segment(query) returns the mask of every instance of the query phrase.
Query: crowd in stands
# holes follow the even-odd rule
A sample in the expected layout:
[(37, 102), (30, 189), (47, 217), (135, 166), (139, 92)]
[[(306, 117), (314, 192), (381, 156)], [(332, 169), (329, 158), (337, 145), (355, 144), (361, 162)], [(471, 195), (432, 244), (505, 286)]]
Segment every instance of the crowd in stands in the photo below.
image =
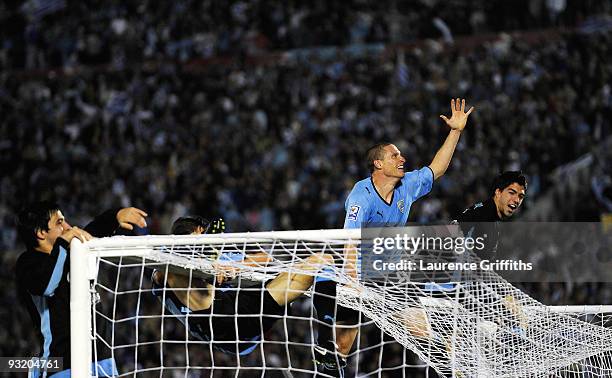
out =
[[(341, 228), (346, 195), (354, 183), (368, 174), (363, 154), (375, 140), (395, 141), (413, 169), (429, 164), (448, 131), (437, 115), (448, 114), (450, 97), (465, 97), (475, 108), (447, 175), (434, 184), (433, 192), (412, 207), (411, 221), (443, 223), (470, 203), (487, 198), (491, 178), (502, 169), (523, 169), (530, 181), (524, 208), (552, 185), (547, 174), (554, 168), (577, 158), (610, 136), (612, 33), (581, 34), (569, 31), (537, 46), (508, 36), (466, 51), (433, 41), (399, 53), (309, 58), (308, 62), (287, 59), (258, 66), (239, 58), (226, 65), (204, 64), (195, 71), (181, 62), (227, 55), (246, 56), (268, 51), (357, 43), (404, 43), (441, 34), (432, 21), (438, 16), (454, 35), (576, 25), (593, 14), (609, 12), (604, 1), (562, 1), (471, 2), (467, 9), (457, 2), (421, 1), (392, 3), (398, 12), (388, 12), (387, 5), (354, 0), (339, 7), (332, 2), (257, 2), (176, 1), (172, 2), (57, 2), (55, 11), (43, 16), (14, 2), (0, 3), (0, 167), (0, 249), (15, 252), (2, 255), (2, 277), (9, 277), (19, 248), (13, 217), (21, 203), (37, 199), (56, 199), (74, 224), (85, 224), (92, 216), (109, 207), (135, 205), (150, 213), (149, 233), (167, 233), (174, 218), (189, 213), (225, 217), (229, 231)], [(27, 355), (32, 353), (30, 334), (20, 312), (2, 312), (0, 322), (15, 326), (0, 329), (0, 340), (15, 340), (1, 345), (3, 355)], [(581, 300), (603, 303), (591, 294), (596, 292), (610, 299), (609, 289), (548, 287), (536, 291), (546, 294), (543, 302)], [(76, 74), (37, 74), (36, 69), (111, 66)], [(605, 171), (593, 191), (609, 198), (609, 172)], [(0, 297), (2, 308), (10, 308), (16, 300), (9, 284)], [(597, 206), (581, 220), (598, 220)], [(154, 67), (130, 63), (144, 61), (159, 62)]]
[(151, 1), (136, 2), (104, 1), (30, 0), (25, 2), (7, 1), (0, 4), (0, 40), (0, 69), (31, 69), (73, 67), (79, 65), (122, 64), (154, 59), (188, 60), (194, 58), (208, 58), (221, 55), (256, 54), (260, 52), (320, 46), (362, 43), (404, 43), (431, 37), (448, 37), (480, 33), (547, 28), (556, 26), (573, 27), (591, 17), (609, 13), (610, 3), (593, 0), (526, 0), (456, 1), (424, 0), (372, 2), (363, 0), (302, 2), (298, 1), (211, 1), (182, 0), (169, 2)]
[(166, 64), (155, 70), (93, 71), (77, 75), (28, 78), (4, 74), (0, 79), (1, 136), (2, 192), (2, 245), (14, 247), (15, 235), (11, 219), (19, 203), (39, 197), (58, 198), (69, 216), (86, 218), (109, 206), (133, 204), (150, 212), (150, 233), (166, 232), (172, 219), (187, 212), (225, 216), (230, 230), (308, 229), (342, 227), (344, 198), (354, 182), (367, 175), (363, 154), (374, 139), (395, 141), (413, 169), (429, 164), (448, 131), (437, 115), (448, 112), (450, 96), (463, 96), (476, 108), (447, 175), (434, 185), (433, 193), (417, 204), (410, 219), (418, 221), (445, 221), (468, 204), (486, 198), (490, 178), (503, 169), (524, 169), (530, 183), (525, 208), (548, 186), (547, 172), (582, 155), (611, 133), (606, 115), (611, 107), (609, 52), (611, 34), (588, 35), (570, 34), (535, 48), (518, 40), (504, 39), (461, 54), (437, 44), (407, 51), (403, 60), (379, 55), (327, 61), (312, 59), (309, 64), (283, 62), (276, 65), (210, 65), (202, 72), (189, 72), (180, 65)]

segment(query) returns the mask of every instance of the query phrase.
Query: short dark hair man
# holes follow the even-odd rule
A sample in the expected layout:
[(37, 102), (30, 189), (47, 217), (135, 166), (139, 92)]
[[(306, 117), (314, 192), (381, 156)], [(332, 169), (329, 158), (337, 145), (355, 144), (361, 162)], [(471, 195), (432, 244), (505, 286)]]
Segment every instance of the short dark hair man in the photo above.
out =
[[(491, 190), (491, 195), (486, 201), (477, 203), (466, 209), (455, 218), (454, 223), (458, 223), (465, 236), (476, 238), (487, 235), (484, 244), (484, 250), (475, 252), (479, 257), (489, 259), (497, 252), (500, 235), (499, 222), (505, 221), (511, 218), (521, 206), (526, 195), (527, 185), (526, 177), (519, 171), (507, 171), (500, 174), (494, 179)], [(506, 319), (504, 324), (514, 332), (524, 332), (527, 326), (526, 315), (516, 300), (512, 295), (507, 295), (502, 300), (504, 307), (500, 307), (500, 311), (506, 311), (506, 316), (499, 317)]]
[[(20, 237), (26, 246), (26, 251), (19, 256), (16, 266), (16, 275), (18, 296), (27, 309), (37, 332), (42, 346), (41, 358), (56, 357), (63, 357), (63, 374), (70, 373), (70, 287), (68, 279), (70, 265), (69, 252), (71, 239), (76, 238), (84, 242), (95, 237), (111, 236), (120, 228), (133, 229), (133, 224), (145, 228), (147, 214), (141, 210), (132, 207), (107, 211), (97, 217), (83, 229), (70, 225), (57, 204), (43, 201), (34, 203), (24, 208), (18, 215), (18, 230)], [(112, 376), (117, 372), (112, 359), (108, 358), (98, 361), (97, 371), (100, 376)], [(44, 372), (36, 371), (34, 377), (45, 376)]]
[(526, 194), (527, 185), (527, 181), (524, 175), (519, 171), (507, 171), (498, 175), (494, 180), (491, 190), (491, 196), (483, 202), (478, 202), (466, 209), (461, 213), (456, 216), (454, 222), (458, 223), (466, 236), (479, 236), (487, 234), (487, 240), (485, 244), (485, 250), (489, 253), (496, 253), (499, 236), (499, 231), (497, 223), (508, 219), (513, 216), (522, 204)]
[(225, 229), (225, 224), (224, 220), (220, 218), (212, 222), (201, 216), (184, 216), (175, 220), (171, 229), (171, 235), (206, 234), (207, 233), (211, 234), (222, 233)]
[[(164, 300), (164, 306), (186, 326), (192, 336), (201, 341), (210, 342), (215, 349), (228, 354), (248, 355), (258, 346), (263, 334), (268, 332), (285, 312), (285, 306), (302, 295), (313, 285), (314, 276), (298, 272), (309, 271), (315, 272), (333, 264), (333, 256), (320, 253), (314, 253), (295, 265), (297, 272), (286, 271), (279, 274), (254, 290), (254, 287), (240, 287), (240, 290), (225, 290), (216, 287), (239, 270), (222, 262), (239, 261), (242, 265), (262, 266), (272, 261), (272, 257), (264, 252), (245, 254), (223, 251), (214, 263), (217, 276), (212, 283), (197, 279), (191, 279), (186, 275), (168, 272), (156, 271), (152, 274), (153, 293)], [(172, 233), (181, 235), (223, 232), (225, 227), (222, 220), (210, 222), (199, 216), (177, 218), (172, 227)], [(187, 322), (187, 315), (195, 315)], [(168, 289), (164, 296), (162, 291), (164, 287)]]
[[(355, 229), (375, 225), (404, 226), (408, 220), (410, 209), (413, 203), (430, 192), (434, 181), (444, 175), (448, 168), (461, 134), (474, 107), (466, 111), (466, 100), (457, 98), (450, 101), (451, 109), (451, 118), (440, 116), (450, 128), (449, 134), (429, 165), (407, 173), (405, 165), (406, 160), (399, 149), (394, 144), (387, 142), (377, 144), (367, 150), (367, 160), (370, 176), (357, 182), (349, 194), (345, 202), (345, 212), (344, 229)], [(359, 327), (339, 327), (334, 331), (336, 324), (355, 325), (358, 319), (358, 313), (351, 309), (347, 311), (335, 305), (336, 283), (324, 278), (317, 280), (313, 299), (319, 320), (322, 324), (318, 336), (318, 347), (315, 351), (318, 371), (333, 376), (343, 376), (346, 358), (356, 338)], [(359, 254), (355, 246), (345, 246), (345, 266), (349, 275), (356, 277)]]

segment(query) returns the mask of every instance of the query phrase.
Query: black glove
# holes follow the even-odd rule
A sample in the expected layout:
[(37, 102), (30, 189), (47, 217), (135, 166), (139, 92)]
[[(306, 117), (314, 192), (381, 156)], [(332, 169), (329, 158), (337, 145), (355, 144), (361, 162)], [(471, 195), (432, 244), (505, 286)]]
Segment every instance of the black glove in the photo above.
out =
[(225, 223), (223, 219), (222, 218), (218, 218), (218, 219), (211, 221), (208, 228), (207, 229), (206, 233), (209, 234), (214, 234), (223, 233), (225, 230)]

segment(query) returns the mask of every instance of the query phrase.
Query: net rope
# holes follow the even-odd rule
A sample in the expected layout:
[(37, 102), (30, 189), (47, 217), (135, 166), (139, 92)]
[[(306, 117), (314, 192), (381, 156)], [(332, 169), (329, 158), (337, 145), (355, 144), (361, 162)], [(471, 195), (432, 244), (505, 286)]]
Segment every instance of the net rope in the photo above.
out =
[[(451, 273), (414, 274), (390, 280), (361, 280), (350, 275), (338, 264), (316, 272), (296, 267), (315, 253), (330, 254), (342, 262), (347, 244), (360, 250), (360, 240), (340, 237), (301, 240), (255, 233), (218, 236), (110, 238), (89, 242), (89, 249), (97, 258), (98, 274), (93, 289), (108, 306), (95, 305), (94, 314), (110, 327), (110, 333), (93, 332), (102, 348), (107, 348), (118, 363), (119, 372), (125, 376), (138, 375), (165, 376), (170, 371), (179, 376), (189, 376), (190, 372), (223, 373), (229, 376), (247, 371), (256, 377), (274, 372), (299, 376), (313, 373), (313, 347), (318, 325), (310, 301), (301, 299), (282, 315), (275, 326), (276, 336), (257, 341), (258, 347), (248, 356), (229, 356), (216, 350), (214, 343), (194, 339), (177, 320), (177, 316), (164, 311), (162, 303), (153, 299), (150, 278), (151, 270), (179, 272), (193, 279), (211, 279), (222, 265), (234, 274), (229, 290), (263, 290), (249, 287), (254, 283), (267, 281), (284, 272), (325, 277), (339, 283), (337, 305), (360, 311), (361, 334), (350, 357), (346, 376), (377, 376), (389, 369), (421, 369), (426, 376), (433, 368), (439, 376), (448, 377), (612, 377), (612, 315), (587, 309), (568, 313), (553, 310), (527, 295), (492, 271), (466, 272), (458, 282)], [(270, 262), (248, 265), (238, 259), (224, 259), (219, 256), (243, 256), (263, 252), (270, 256)], [(389, 347), (397, 355), (397, 344), (416, 355), (401, 350), (401, 356), (394, 366), (384, 366), (383, 349)], [(422, 258), (438, 261), (446, 258), (443, 251), (419, 251)]]

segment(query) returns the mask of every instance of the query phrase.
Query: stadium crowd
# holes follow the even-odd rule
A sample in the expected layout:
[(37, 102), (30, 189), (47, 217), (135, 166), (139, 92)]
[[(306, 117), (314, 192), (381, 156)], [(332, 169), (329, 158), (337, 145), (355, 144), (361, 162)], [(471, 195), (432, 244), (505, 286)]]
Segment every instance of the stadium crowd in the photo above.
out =
[[(605, 10), (599, 2), (568, 0), (560, 11), (551, 1), (532, 1), (506, 10), (516, 17), (495, 18), (505, 1), (474, 2), (461, 18), (447, 17), (458, 4), (432, 1), (414, 2), (418, 7), (405, 7), (397, 1), (397, 20), (391, 20), (383, 4), (370, 9), (360, 0), (336, 10), (332, 3), (318, 2), (311, 8), (299, 2), (285, 2), (266, 12), (269, 2), (262, 0), (221, 6), (216, 2), (177, 1), (163, 5), (154, 1), (138, 6), (120, 2), (103, 3), (99, 12), (86, 12), (91, 4), (77, 3), (41, 18), (9, 2), (0, 4), (1, 31), (0, 62), (0, 164), (3, 173), (0, 183), (0, 250), (18, 250), (13, 216), (24, 201), (57, 198), (68, 216), (80, 225), (105, 208), (133, 205), (149, 211), (149, 233), (167, 233), (172, 220), (186, 213), (224, 216), (230, 231), (341, 228), (346, 195), (355, 181), (367, 175), (363, 154), (375, 139), (395, 141), (413, 169), (429, 163), (447, 130), (437, 115), (448, 112), (448, 99), (462, 95), (476, 108), (447, 175), (434, 185), (433, 192), (412, 208), (412, 221), (445, 221), (469, 204), (486, 197), (490, 178), (501, 170), (521, 168), (530, 178), (526, 206), (553, 185), (548, 176), (552, 169), (577, 158), (611, 135), (609, 115), (612, 107), (610, 52), (611, 33), (582, 34), (569, 31), (539, 45), (508, 37), (466, 51), (435, 42), (422, 43), (404, 53), (319, 57), (314, 53), (307, 62), (291, 58), (255, 65), (238, 58), (229, 64), (184, 65), (180, 61), (224, 55), (243, 55), (332, 44), (410, 42), (439, 33), (430, 21), (440, 16), (455, 36), (479, 32), (575, 25), (588, 16)], [(532, 285), (543, 302), (610, 303), (612, 293), (593, 284), (577, 287)], [(2, 312), (0, 322), (15, 326), (0, 328), (2, 356), (35, 354), (28, 324), (19, 320), (20, 312)], [(83, 70), (78, 74), (39, 74), (11, 69), (73, 68), (103, 64), (108, 68)], [(594, 205), (585, 212), (564, 214), (566, 220), (597, 220), (601, 206)], [(8, 309), (17, 301), (10, 285), (3, 286), (0, 305)], [(17, 253), (2, 254), (2, 277), (9, 277)], [(399, 27), (417, 16), (427, 20), (413, 28)], [(595, 194), (606, 193), (609, 182), (597, 180)], [(131, 64), (150, 60), (158, 62), (152, 66)], [(611, 177), (603, 163), (601, 177)], [(297, 334), (299, 340), (308, 340), (309, 335)]]
[(528, 174), (530, 183), (528, 195), (531, 201), (548, 186), (547, 172), (583, 154), (611, 133), (606, 115), (612, 103), (609, 81), (610, 34), (587, 35), (570, 34), (536, 48), (518, 40), (503, 39), (460, 55), (434, 43), (409, 51), (402, 62), (394, 57), (369, 56), (328, 61), (312, 59), (308, 65), (284, 60), (276, 65), (211, 65), (203, 72), (191, 72), (176, 64), (165, 64), (157, 70), (86, 72), (81, 75), (29, 78), (2, 74), (0, 81), (2, 186), (2, 246), (12, 248), (16, 243), (11, 217), (19, 203), (41, 193), (43, 198), (60, 198), (68, 214), (85, 218), (108, 206), (134, 204), (150, 211), (150, 233), (165, 232), (171, 220), (186, 212), (223, 215), (232, 230), (308, 229), (340, 227), (346, 193), (353, 181), (367, 174), (362, 155), (373, 140), (394, 140), (413, 169), (429, 163), (446, 129), (436, 116), (447, 111), (449, 98), (456, 93), (469, 99), (478, 109), (459, 146), (451, 170), (412, 214), (413, 221), (444, 221), (467, 204), (486, 197), (487, 181), (500, 170), (521, 168)]
[(458, 1), (422, 0), (374, 2), (359, 0), (336, 2), (317, 1), (313, 2), (285, 1), (275, 2), (266, 0), (229, 2), (182, 0), (169, 2), (147, 1), (140, 2), (102, 1), (30, 0), (25, 2), (7, 1), (0, 4), (0, 36), (3, 42), (0, 48), (0, 68), (24, 68), (73, 67), (77, 65), (108, 64), (118, 65), (148, 59), (174, 59), (183, 61), (193, 58), (209, 58), (221, 55), (252, 54), (264, 51), (281, 50), (318, 46), (363, 43), (405, 43), (424, 38), (517, 30), (538, 29), (558, 26), (573, 27), (591, 16), (609, 13), (609, 2), (574, 0)]

